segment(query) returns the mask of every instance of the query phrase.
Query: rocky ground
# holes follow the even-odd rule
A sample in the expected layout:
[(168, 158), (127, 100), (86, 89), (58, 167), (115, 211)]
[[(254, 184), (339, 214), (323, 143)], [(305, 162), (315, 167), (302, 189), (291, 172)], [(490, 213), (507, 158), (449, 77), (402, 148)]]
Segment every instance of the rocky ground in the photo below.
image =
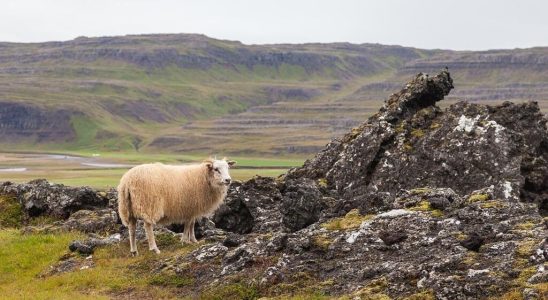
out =
[[(460, 102), (442, 110), (435, 105), (453, 89), (453, 82), (447, 70), (435, 76), (419, 74), (398, 93), (391, 95), (379, 112), (341, 138), (334, 140), (312, 159), (279, 178), (256, 177), (246, 182), (233, 184), (224, 205), (212, 217), (197, 224), (197, 234), (204, 242), (192, 252), (155, 260), (149, 271), (181, 278), (192, 278), (192, 283), (180, 287), (181, 295), (196, 294), (207, 288), (236, 282), (255, 287), (254, 297), (324, 296), (351, 299), (476, 299), (500, 297), (504, 299), (548, 299), (548, 161), (548, 133), (545, 119), (535, 102), (489, 106)], [(1, 193), (14, 195), (25, 212), (26, 221), (46, 215), (52, 219), (45, 225), (23, 227), (25, 232), (49, 232), (78, 230), (89, 234), (89, 239), (70, 243), (70, 250), (87, 257), (98, 247), (118, 243), (127, 244), (126, 233), (116, 215), (116, 195), (114, 191), (99, 192), (86, 188), (70, 188), (38, 180), (24, 184), (4, 183), (0, 188)], [(93, 267), (93, 260), (62, 260), (52, 269), (69, 273), (76, 266)], [(158, 228), (157, 235), (176, 237), (181, 227)]]

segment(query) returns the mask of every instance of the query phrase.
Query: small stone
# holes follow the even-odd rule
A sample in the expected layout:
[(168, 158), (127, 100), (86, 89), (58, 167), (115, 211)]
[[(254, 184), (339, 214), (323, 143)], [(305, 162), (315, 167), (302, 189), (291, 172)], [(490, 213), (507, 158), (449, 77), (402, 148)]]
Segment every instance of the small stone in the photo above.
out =
[(403, 241), (408, 237), (405, 233), (399, 232), (398, 232), (381, 231), (379, 234), (379, 238), (388, 246), (399, 243)]
[(473, 251), (478, 252), (480, 248), (484, 243), (484, 239), (477, 234), (476, 233), (472, 233), (464, 240), (460, 242), (460, 246), (461, 245), (467, 249)]

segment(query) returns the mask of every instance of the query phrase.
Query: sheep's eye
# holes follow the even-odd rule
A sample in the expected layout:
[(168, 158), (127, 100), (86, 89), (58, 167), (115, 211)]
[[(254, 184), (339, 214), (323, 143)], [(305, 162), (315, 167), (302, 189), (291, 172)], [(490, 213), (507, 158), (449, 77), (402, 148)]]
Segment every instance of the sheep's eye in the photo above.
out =
[(215, 168), (214, 171), (219, 172), (219, 169), (217, 168)]

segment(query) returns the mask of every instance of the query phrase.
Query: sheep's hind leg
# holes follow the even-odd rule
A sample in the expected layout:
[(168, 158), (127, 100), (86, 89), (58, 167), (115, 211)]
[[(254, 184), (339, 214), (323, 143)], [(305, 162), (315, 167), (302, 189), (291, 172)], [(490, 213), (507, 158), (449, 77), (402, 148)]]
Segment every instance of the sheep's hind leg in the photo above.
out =
[(195, 235), (194, 229), (195, 227), (195, 223), (196, 219), (192, 219), (191, 223), (190, 224), (190, 228), (189, 238), (191, 243), (197, 243), (197, 241)]
[(136, 242), (136, 238), (135, 233), (136, 235), (136, 224), (137, 220), (133, 218), (132, 217), (129, 221), (128, 228), (130, 244), (130, 251), (132, 256), (137, 256), (138, 254)]
[(193, 224), (193, 222), (192, 220), (188, 220), (184, 222), (184, 228), (183, 235), (181, 239), (181, 241), (183, 245), (186, 243), (192, 243), (191, 239), (190, 237)]
[(144, 225), (145, 230), (148, 241), (150, 251), (154, 251), (156, 254), (160, 254), (160, 250), (158, 248), (156, 244), (153, 230), (153, 226), (151, 223), (145, 222)]

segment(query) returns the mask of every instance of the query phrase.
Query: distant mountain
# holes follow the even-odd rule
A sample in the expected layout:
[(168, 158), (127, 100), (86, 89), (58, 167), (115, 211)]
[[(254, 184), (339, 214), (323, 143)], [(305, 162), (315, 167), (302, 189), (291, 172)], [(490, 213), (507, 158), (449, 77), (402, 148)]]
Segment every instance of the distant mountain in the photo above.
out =
[(465, 98), (473, 101), (538, 100), (544, 109), (548, 108), (548, 48), (541, 48), (471, 52), (420, 49), (372, 44), (315, 44), (245, 45), (238, 42), (213, 39), (202, 35), (178, 34), (90, 38), (81, 37), (71, 41), (24, 44), (16, 43), (0, 43), (0, 149), (82, 150), (105, 151), (132, 150), (277, 154), (305, 154), (315, 152), (332, 137), (359, 123), (379, 107), (387, 93), (401, 88), (399, 84), (419, 72), (436, 72), (447, 65), (455, 78), (456, 87), (452, 98)]

